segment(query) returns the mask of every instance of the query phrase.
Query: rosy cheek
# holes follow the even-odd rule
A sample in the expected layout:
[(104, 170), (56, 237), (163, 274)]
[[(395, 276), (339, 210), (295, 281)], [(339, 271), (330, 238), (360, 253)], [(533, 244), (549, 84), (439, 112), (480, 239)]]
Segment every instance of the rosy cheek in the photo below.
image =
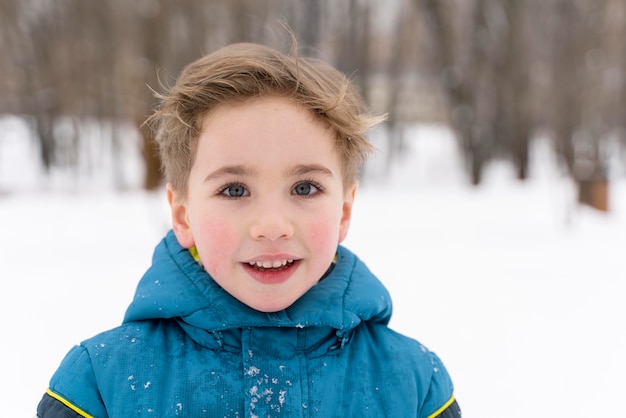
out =
[(323, 252), (332, 250), (335, 251), (335, 247), (337, 243), (338, 230), (334, 224), (327, 222), (318, 222), (309, 224), (308, 230), (308, 234), (310, 242), (309, 245), (317, 251)]
[(205, 267), (210, 273), (219, 271), (224, 262), (231, 259), (235, 244), (235, 235), (234, 231), (222, 222), (205, 222), (200, 228), (202, 236), (198, 239), (196, 239), (196, 243), (200, 256)]

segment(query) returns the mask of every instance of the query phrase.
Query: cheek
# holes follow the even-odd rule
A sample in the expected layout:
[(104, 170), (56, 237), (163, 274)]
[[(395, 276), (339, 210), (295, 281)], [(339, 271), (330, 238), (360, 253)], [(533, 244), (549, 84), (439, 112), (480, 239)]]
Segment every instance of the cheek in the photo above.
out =
[(310, 246), (321, 253), (330, 252), (334, 252), (338, 243), (339, 228), (337, 222), (322, 221), (309, 223), (307, 231), (308, 231), (309, 242)]
[(222, 222), (215, 222), (207, 221), (198, 226), (199, 237), (196, 237), (196, 246), (203, 264), (209, 272), (214, 272), (216, 269), (219, 270), (220, 262), (231, 258), (229, 255), (231, 254), (235, 245), (235, 231), (231, 228)]

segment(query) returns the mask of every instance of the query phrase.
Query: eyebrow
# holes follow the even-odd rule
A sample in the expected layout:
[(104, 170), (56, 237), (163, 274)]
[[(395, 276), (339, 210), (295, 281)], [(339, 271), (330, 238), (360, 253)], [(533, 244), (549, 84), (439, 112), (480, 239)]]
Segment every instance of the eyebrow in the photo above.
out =
[(219, 178), (227, 175), (244, 176), (254, 176), (256, 172), (249, 167), (242, 165), (227, 165), (220, 168), (211, 172), (205, 177), (204, 182), (208, 182)]
[[(242, 165), (227, 165), (229, 166), (224, 166), (211, 172), (205, 177), (204, 182), (209, 182), (228, 175), (252, 177), (256, 175), (256, 171), (248, 166)], [(301, 176), (315, 173), (331, 177), (334, 177), (332, 171), (323, 165), (315, 164), (299, 164), (285, 171), (287, 176)]]
[(330, 177), (334, 177), (332, 171), (326, 167), (322, 165), (316, 164), (302, 164), (294, 167), (286, 171), (288, 176), (299, 176), (311, 174), (316, 174), (314, 173), (325, 175)]

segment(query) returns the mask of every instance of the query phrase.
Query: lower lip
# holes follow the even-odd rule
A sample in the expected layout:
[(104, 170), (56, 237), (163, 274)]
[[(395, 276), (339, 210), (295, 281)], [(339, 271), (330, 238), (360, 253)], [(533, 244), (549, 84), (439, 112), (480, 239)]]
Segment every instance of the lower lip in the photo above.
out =
[(286, 282), (294, 273), (300, 261), (296, 260), (290, 265), (283, 269), (272, 269), (260, 270), (248, 264), (243, 264), (244, 268), (249, 275), (256, 281), (263, 284), (280, 284)]

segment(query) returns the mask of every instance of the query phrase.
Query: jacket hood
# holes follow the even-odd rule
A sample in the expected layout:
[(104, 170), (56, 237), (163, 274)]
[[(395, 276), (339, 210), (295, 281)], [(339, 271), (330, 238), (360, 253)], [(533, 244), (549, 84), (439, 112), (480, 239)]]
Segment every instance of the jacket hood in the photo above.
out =
[(382, 284), (353, 253), (343, 247), (338, 248), (338, 260), (331, 273), (285, 310), (268, 313), (257, 311), (240, 302), (221, 288), (193, 258), (188, 250), (179, 245), (171, 230), (155, 249), (151, 266), (140, 280), (133, 300), (126, 312), (124, 322), (164, 318), (177, 319), (189, 333), (189, 328), (196, 328), (212, 333), (236, 328), (257, 327), (331, 327), (345, 334), (365, 320), (387, 324), (391, 316), (391, 300), (388, 292)]

